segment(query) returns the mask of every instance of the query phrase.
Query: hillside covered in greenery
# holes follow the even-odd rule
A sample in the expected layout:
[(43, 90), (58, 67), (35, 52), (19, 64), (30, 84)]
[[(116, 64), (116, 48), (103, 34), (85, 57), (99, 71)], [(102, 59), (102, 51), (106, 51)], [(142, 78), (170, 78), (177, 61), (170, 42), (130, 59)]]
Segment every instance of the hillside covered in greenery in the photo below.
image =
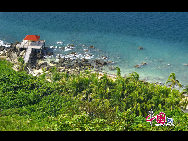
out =
[[(188, 114), (182, 112), (180, 108), (185, 106), (187, 102), (181, 102), (184, 97), (178, 90), (155, 84), (142, 81), (139, 80), (139, 76), (135, 71), (125, 78), (120, 75), (120, 70), (117, 68), (117, 76), (115, 80), (109, 77), (105, 74), (99, 78), (99, 73), (92, 73), (87, 70), (79, 74), (69, 74), (65, 72), (58, 73), (55, 67), (48, 72), (36, 77), (29, 75), (23, 71), (16, 72), (11, 68), (12, 64), (4, 60), (0, 60), (0, 131), (16, 131), (44, 131), (51, 130), (58, 131), (144, 131), (154, 131), (158, 130), (167, 131), (171, 130), (178, 131), (188, 131)], [(148, 111), (153, 109), (155, 115), (161, 112), (165, 112), (166, 116), (173, 119), (173, 124), (176, 126), (155, 126), (153, 123), (152, 127), (149, 122), (145, 122), (148, 115)], [(46, 81), (47, 76), (52, 82)]]

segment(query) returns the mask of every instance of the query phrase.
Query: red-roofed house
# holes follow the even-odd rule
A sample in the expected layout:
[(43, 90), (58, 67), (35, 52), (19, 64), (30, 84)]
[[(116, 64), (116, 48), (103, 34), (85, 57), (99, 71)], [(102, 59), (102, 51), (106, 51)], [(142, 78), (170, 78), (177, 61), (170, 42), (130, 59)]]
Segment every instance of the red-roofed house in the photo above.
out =
[(17, 44), (17, 47), (22, 48), (27, 48), (42, 49), (45, 45), (45, 40), (40, 40), (40, 36), (36, 35), (27, 35), (23, 40), (21, 43), (22, 44)]
[(42, 52), (41, 51), (45, 46), (45, 40), (40, 40), (40, 36), (36, 35), (27, 35), (23, 40), (22, 42), (16, 45), (16, 46), (18, 49), (23, 48), (21, 49), (25, 48), (26, 49), (26, 53), (24, 57), (25, 64), (26, 63), (29, 61), (30, 57), (30, 55), (33, 49), (38, 52), (38, 51)]
[(40, 37), (41, 36), (33, 35), (28, 35), (23, 39), (26, 40), (35, 41), (39, 41)]

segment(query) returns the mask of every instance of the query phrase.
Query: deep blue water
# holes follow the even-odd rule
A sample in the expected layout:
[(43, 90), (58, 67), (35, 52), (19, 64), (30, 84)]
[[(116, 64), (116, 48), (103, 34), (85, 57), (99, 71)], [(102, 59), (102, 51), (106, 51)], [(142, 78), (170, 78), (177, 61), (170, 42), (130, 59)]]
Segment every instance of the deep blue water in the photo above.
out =
[[(65, 45), (68, 43), (93, 45), (108, 54), (109, 58), (115, 61), (120, 68), (121, 68), (122, 74), (127, 74), (134, 71), (137, 71), (142, 79), (146, 79), (149, 81), (158, 81), (165, 82), (171, 72), (175, 72), (178, 79), (184, 84), (188, 85), (188, 67), (182, 64), (188, 64), (188, 12), (23, 12), (25, 13), (17, 12), (0, 12), (0, 39), (10, 42), (16, 41), (20, 41), (28, 34), (37, 34), (41, 36), (41, 38), (46, 40), (47, 45), (55, 45), (57, 41), (63, 41)], [(147, 61), (148, 65), (138, 69), (133, 66), (140, 63)], [(136, 49), (140, 46), (144, 47), (144, 50), (140, 51)]]

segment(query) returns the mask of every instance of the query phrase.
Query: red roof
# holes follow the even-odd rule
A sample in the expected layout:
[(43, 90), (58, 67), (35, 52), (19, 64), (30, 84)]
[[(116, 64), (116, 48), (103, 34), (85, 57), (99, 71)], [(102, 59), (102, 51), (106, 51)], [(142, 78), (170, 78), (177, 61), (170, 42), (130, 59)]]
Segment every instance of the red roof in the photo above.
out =
[(24, 39), (24, 40), (28, 40), (37, 41), (40, 39), (40, 36), (34, 35), (27, 35)]

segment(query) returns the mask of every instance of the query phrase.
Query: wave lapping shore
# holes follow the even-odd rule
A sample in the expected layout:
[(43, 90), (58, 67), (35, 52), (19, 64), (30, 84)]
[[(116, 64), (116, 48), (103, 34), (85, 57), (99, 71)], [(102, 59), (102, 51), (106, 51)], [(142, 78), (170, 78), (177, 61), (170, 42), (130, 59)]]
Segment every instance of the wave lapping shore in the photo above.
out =
[[(96, 57), (89, 51), (95, 48), (96, 47), (92, 46), (88, 47), (88, 49), (84, 48), (82, 53), (76, 50), (72, 49), (77, 48), (70, 44), (68, 45), (64, 47), (57, 47), (59, 48), (52, 46), (48, 47), (44, 47), (41, 52), (34, 50), (32, 51), (29, 62), (26, 64), (25, 69), (27, 72), (35, 76), (41, 75), (44, 69), (47, 71), (52, 67), (56, 67), (59, 72), (76, 73), (78, 73), (83, 70), (89, 69), (93, 69), (93, 70), (98, 72), (102, 72), (103, 68), (103, 67), (107, 66), (110, 68), (114, 68), (115, 71), (115, 66), (113, 66), (114, 62), (109, 60), (107, 56)], [(15, 46), (19, 43), (18, 42), (9, 44), (11, 43), (6, 44), (2, 41), (0, 45), (0, 58), (3, 58), (13, 63), (13, 69), (17, 71), (19, 70), (20, 66), (19, 58), (24, 58), (24, 57), (26, 53), (26, 49), (19, 49)], [(55, 53), (56, 49), (60, 49), (65, 53), (63, 54), (59, 54)]]

